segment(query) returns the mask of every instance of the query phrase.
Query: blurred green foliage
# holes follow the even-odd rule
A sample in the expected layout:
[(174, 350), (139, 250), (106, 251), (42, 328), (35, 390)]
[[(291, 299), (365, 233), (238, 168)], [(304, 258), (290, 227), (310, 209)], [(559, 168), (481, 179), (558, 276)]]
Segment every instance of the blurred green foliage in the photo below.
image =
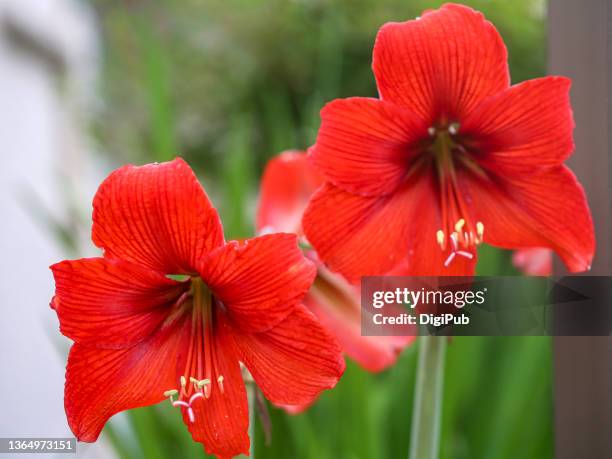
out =
[[(104, 60), (100, 87), (101, 101), (93, 129), (102, 151), (118, 163), (162, 161), (181, 155), (193, 165), (221, 212), (227, 238), (251, 237), (259, 177), (266, 160), (284, 149), (308, 147), (314, 141), (319, 121), (318, 112), (324, 103), (337, 97), (377, 95), (370, 68), (372, 47), (377, 30), (384, 22), (406, 20), (444, 2), (419, 0), (271, 0), (265, 1), (229, 0), (140, 1), (92, 0), (99, 18)], [(442, 459), (523, 458), (543, 459), (552, 457), (552, 411), (551, 346), (549, 338), (473, 338), (454, 338), (448, 350), (443, 414)], [(265, 445), (261, 424), (257, 424), (256, 456), (268, 458), (407, 458), (416, 357), (415, 345), (405, 351), (394, 368), (373, 376), (350, 362), (337, 388), (324, 394), (307, 413), (291, 417), (272, 407), (272, 445)], [(135, 410), (113, 421), (105, 432), (122, 458), (187, 458), (203, 456), (201, 445), (192, 442), (176, 411), (166, 404)], [(484, 12), (500, 31), (508, 47), (513, 82), (543, 75), (545, 70), (545, 4), (543, 0), (477, 0), (464, 2)], [(515, 274), (506, 252), (483, 247), (478, 269), (481, 274)]]

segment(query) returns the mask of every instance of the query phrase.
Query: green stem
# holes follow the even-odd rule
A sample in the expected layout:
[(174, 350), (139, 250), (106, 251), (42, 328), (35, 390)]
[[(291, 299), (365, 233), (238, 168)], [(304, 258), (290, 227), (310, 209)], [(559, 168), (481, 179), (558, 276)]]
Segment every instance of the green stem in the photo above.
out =
[(256, 395), (257, 387), (251, 375), (245, 367), (241, 365), (242, 376), (245, 386), (247, 398), (249, 422), (248, 427), (248, 434), (250, 442), (249, 456), (242, 454), (238, 457), (245, 459), (248, 457), (253, 458), (255, 457), (255, 425), (257, 406), (257, 393)]
[(256, 403), (256, 395), (255, 391), (257, 390), (254, 381), (246, 382), (247, 397), (248, 401), (249, 423), (248, 431), (250, 440), (250, 450), (249, 454), (251, 459), (255, 458), (255, 428), (256, 412), (257, 408)]
[(447, 336), (421, 336), (420, 342), (413, 411), (409, 459), (438, 459), (442, 408), (442, 393), (444, 373), (444, 365)]

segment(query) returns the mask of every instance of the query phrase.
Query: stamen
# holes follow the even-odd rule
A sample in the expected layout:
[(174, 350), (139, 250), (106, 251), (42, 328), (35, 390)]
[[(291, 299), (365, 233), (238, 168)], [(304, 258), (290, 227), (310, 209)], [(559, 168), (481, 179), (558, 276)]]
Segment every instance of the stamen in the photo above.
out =
[(478, 241), (482, 243), (484, 231), (484, 226), (482, 222), (478, 221), (476, 224), (476, 229), (478, 237)]
[[(468, 212), (469, 207), (464, 199), (456, 169), (464, 160), (461, 158), (467, 158), (468, 165), (471, 160), (463, 144), (465, 140), (460, 132), (460, 123), (444, 117), (427, 129), (428, 135), (434, 138), (426, 143), (428, 152), (433, 160), (437, 174), (438, 195), (440, 202), (442, 228), (436, 231), (436, 241), (445, 255), (444, 266), (448, 267), (458, 256), (463, 258), (472, 259), (476, 258), (475, 246), (481, 242), (482, 224), (475, 225)], [(446, 238), (449, 242), (445, 243)]]
[(223, 383), (224, 379), (223, 375), (219, 375), (219, 377), (217, 379), (218, 385), (221, 392), (222, 393), (224, 393), (224, 388)]
[(460, 220), (459, 219), (455, 225), (455, 228), (456, 232), (460, 234), (462, 231), (462, 229), (465, 224), (465, 221), (462, 217)]
[(170, 402), (173, 403), (174, 403), (174, 399), (173, 397), (179, 393), (179, 391), (175, 389), (171, 389), (173, 390), (168, 390), (164, 392), (164, 397), (169, 398)]
[(443, 249), (444, 247), (444, 243), (445, 235), (443, 231), (442, 230), (438, 230), (436, 234), (437, 242), (439, 246)]
[[(448, 267), (455, 259), (458, 256), (471, 260), (476, 258), (475, 247), (481, 243), (484, 230), (484, 225), (480, 222), (476, 222), (476, 233), (470, 228), (470, 224), (462, 217), (454, 224), (454, 231), (449, 234), (450, 248), (450, 252), (444, 262), (444, 266)], [(444, 242), (446, 236), (444, 231), (440, 229), (436, 233), (436, 237), (438, 244), (444, 252), (446, 249)]]
[(198, 387), (200, 388), (204, 387), (204, 394), (205, 398), (209, 398), (211, 394), (211, 383), (209, 379), (204, 379), (198, 382)]

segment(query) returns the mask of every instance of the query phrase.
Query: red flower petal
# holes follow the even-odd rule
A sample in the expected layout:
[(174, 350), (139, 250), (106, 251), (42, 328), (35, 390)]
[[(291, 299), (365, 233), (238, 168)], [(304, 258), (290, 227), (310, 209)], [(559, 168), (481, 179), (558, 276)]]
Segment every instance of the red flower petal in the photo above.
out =
[(418, 141), (427, 137), (427, 126), (408, 110), (376, 99), (363, 98), (335, 99), (321, 110), (321, 125), (315, 145), (310, 151), (313, 164), (325, 175), (326, 179), (344, 190), (363, 195), (378, 195), (387, 194), (394, 191), (404, 179), (411, 160), (418, 152), (416, 148)]
[(469, 143), (474, 145), (477, 159), (485, 166), (506, 173), (520, 173), (529, 172), (535, 167), (542, 167), (561, 164), (570, 155), (574, 148), (572, 133), (574, 125), (569, 97), (571, 80), (563, 77), (547, 77), (527, 81), (512, 87), (484, 101), (471, 115), (461, 127), (461, 134), (469, 138)]
[(465, 263), (460, 256), (447, 269), (443, 265), (448, 254), (442, 252), (436, 241), (436, 231), (441, 228), (438, 208), (436, 203), (437, 193), (433, 180), (429, 175), (415, 176), (392, 195), (380, 197), (363, 197), (348, 193), (330, 184), (324, 185), (313, 197), (303, 219), (305, 234), (327, 266), (340, 273), (352, 283), (358, 282), (360, 277), (370, 275), (383, 275), (409, 257), (407, 272), (412, 275), (469, 275), (473, 270), (473, 263)]
[(349, 193), (327, 183), (316, 192), (304, 214), (303, 225), (306, 237), (316, 250), (319, 256), (331, 270), (341, 273), (351, 283), (359, 282), (360, 276), (384, 274), (408, 253), (410, 228), (414, 223), (409, 216), (414, 214), (418, 200), (425, 196), (421, 190), (417, 188), (414, 193), (398, 191), (392, 195), (379, 197), (363, 197)]
[(76, 342), (98, 347), (118, 348), (137, 343), (150, 335), (168, 315), (168, 309), (189, 287), (189, 283), (181, 283), (171, 280), (160, 274), (127, 262), (97, 258), (64, 261), (51, 266), (56, 284), (56, 293), (52, 305), (57, 312), (62, 333)]
[(176, 387), (180, 356), (183, 346), (181, 330), (188, 333), (188, 329), (180, 330), (174, 325), (164, 328), (147, 340), (131, 347), (117, 350), (96, 348), (77, 343), (72, 346), (68, 360), (65, 390), (65, 407), (69, 425), (73, 433), (79, 440), (89, 442), (95, 441), (107, 420), (113, 415), (119, 412), (160, 402), (164, 397), (164, 391)]
[(223, 393), (216, 389), (211, 391), (210, 399), (197, 399), (193, 405), (195, 417), (195, 423), (190, 423), (184, 410), (183, 418), (194, 440), (203, 443), (208, 454), (214, 454), (219, 458), (231, 458), (240, 454), (248, 455), (250, 443), (248, 433), (249, 418), (248, 413), (248, 405), (244, 383), (237, 356), (234, 352), (231, 337), (236, 332), (230, 328), (223, 314), (218, 313), (216, 325), (217, 329), (213, 336), (215, 353), (216, 371), (223, 376)]
[(283, 232), (296, 233), (301, 233), (301, 220), (303, 212), (311, 196), (318, 187), (323, 183), (323, 179), (309, 163), (305, 153), (296, 151), (287, 151), (279, 155), (268, 162), (262, 179), (260, 200), (257, 215), (257, 233)]
[(204, 281), (211, 289), (216, 297), (223, 302), (232, 321), (244, 331), (263, 331), (275, 325), (285, 318), (301, 300), (310, 287), (317, 271), (312, 263), (306, 259), (298, 248), (296, 235), (280, 233), (250, 239), (241, 244), (231, 242), (218, 249), (200, 263), (199, 270)]
[(425, 13), (420, 19), (399, 23), (388, 23), (381, 28), (376, 39), (373, 56), (373, 68), (381, 98), (407, 107), (422, 117), (423, 121), (431, 124), (436, 120), (458, 121), (468, 114), (483, 99), (507, 88), (509, 84), (506, 47), (496, 29), (482, 14), (462, 5), (448, 4), (437, 10)]
[(512, 258), (514, 266), (521, 270), (524, 274), (535, 276), (548, 276), (552, 274), (553, 255), (551, 249), (541, 248), (531, 248), (529, 249), (522, 249), (515, 251)]
[(116, 170), (102, 183), (94, 199), (93, 225), (92, 236), (94, 243), (105, 251), (105, 256), (130, 261), (167, 274), (194, 273), (196, 262), (213, 249), (223, 243), (223, 234), (219, 217), (189, 166), (181, 158), (169, 162), (138, 167), (129, 165)]
[(333, 388), (344, 371), (345, 365), (340, 347), (336, 340), (328, 333), (305, 307), (297, 306), (290, 315), (273, 328), (265, 332), (253, 334), (235, 334), (234, 339), (240, 359), (247, 367), (258, 385), (266, 397), (275, 404), (300, 405), (309, 403), (320, 394), (322, 390)]
[(339, 276), (332, 273), (323, 268), (319, 268), (319, 273), (311, 290), (304, 300), (304, 304), (315, 314), (322, 324), (337, 337), (345, 353), (367, 370), (375, 372), (383, 370), (394, 363), (402, 349), (414, 341), (415, 336), (362, 336), (361, 331), (361, 309), (359, 289), (352, 286)]
[(517, 177), (507, 178), (498, 177), (495, 181), (465, 180), (465, 187), (469, 188), (475, 214), (485, 227), (484, 238), (487, 243), (505, 248), (528, 247), (542, 247), (554, 249), (572, 272), (588, 270), (591, 264), (595, 246), (593, 225), (584, 192), (571, 171), (563, 165), (551, 168)]

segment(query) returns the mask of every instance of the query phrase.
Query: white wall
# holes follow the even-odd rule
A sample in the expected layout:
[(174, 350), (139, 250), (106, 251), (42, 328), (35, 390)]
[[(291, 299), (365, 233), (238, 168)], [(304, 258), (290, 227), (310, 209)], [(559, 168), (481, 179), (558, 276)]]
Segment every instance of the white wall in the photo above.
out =
[[(68, 0), (0, 0), (0, 398), (0, 437), (27, 436), (62, 437), (72, 436), (66, 422), (63, 405), (65, 355), (69, 342), (59, 334), (55, 314), (48, 305), (53, 292), (53, 281), (48, 265), (67, 257), (62, 248), (40, 219), (42, 214), (26, 204), (35, 194), (53, 214), (61, 216), (65, 211), (62, 190), (66, 176), (73, 178), (72, 185), (79, 189), (78, 199), (89, 205), (94, 189), (88, 181), (86, 143), (81, 133), (83, 101), (91, 90), (95, 69), (96, 47), (94, 23), (81, 2)], [(112, 453), (102, 444), (78, 446), (80, 457), (112, 457)], [(55, 56), (67, 69), (61, 86), (56, 66), (49, 64), (49, 56)]]

